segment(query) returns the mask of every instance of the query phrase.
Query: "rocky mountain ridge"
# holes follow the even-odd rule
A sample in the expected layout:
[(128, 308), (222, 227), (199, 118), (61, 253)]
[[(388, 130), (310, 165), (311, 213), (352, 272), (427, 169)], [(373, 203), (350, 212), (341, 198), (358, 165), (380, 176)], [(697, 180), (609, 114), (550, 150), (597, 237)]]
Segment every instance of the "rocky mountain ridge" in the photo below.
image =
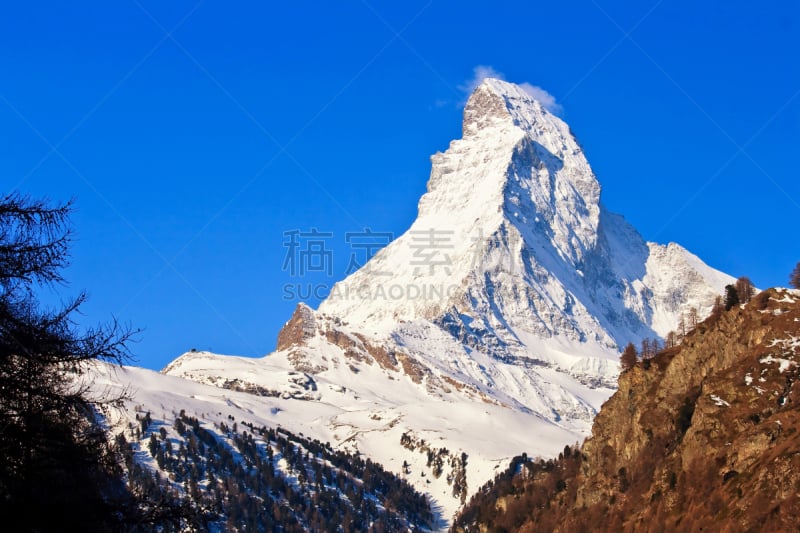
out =
[(800, 386), (800, 290), (772, 289), (760, 293), (749, 303), (712, 316), (690, 333), (679, 347), (663, 351), (620, 375), (619, 389), (602, 408), (593, 425), (591, 437), (574, 453), (566, 454), (543, 469), (526, 462), (484, 487), (456, 521), (455, 531), (485, 531), (500, 527), (517, 531), (663, 531), (753, 531), (794, 529), (800, 516), (800, 453)]

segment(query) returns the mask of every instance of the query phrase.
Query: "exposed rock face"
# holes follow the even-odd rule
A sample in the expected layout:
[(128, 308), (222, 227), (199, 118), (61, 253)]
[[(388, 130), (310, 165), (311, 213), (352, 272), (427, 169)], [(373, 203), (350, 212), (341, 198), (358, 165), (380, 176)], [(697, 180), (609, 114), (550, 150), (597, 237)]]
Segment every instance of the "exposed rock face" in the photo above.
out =
[(291, 318), (284, 326), (279, 333), (278, 337), (276, 350), (283, 350), (295, 346), (302, 345), (305, 341), (313, 336), (316, 332), (315, 325), (314, 312), (307, 305), (300, 303), (297, 306)]
[[(495, 493), (493, 524), (511, 522), (522, 531), (665, 531), (730, 531), (795, 530), (800, 519), (800, 422), (800, 291), (770, 289), (758, 295), (750, 304), (708, 319), (687, 336), (681, 346), (664, 352), (620, 375), (619, 388), (596, 417), (590, 438), (583, 444), (581, 465), (559, 490), (547, 495), (548, 509), (530, 508), (522, 521), (508, 514), (521, 512), (509, 503), (526, 497)], [(517, 477), (521, 493), (532, 494), (543, 487), (541, 480)], [(461, 522), (460, 526), (470, 531), (487, 530), (492, 511), (469, 523)], [(554, 471), (569, 470), (570, 459), (555, 463)], [(492, 503), (485, 498), (475, 504), (492, 509)]]

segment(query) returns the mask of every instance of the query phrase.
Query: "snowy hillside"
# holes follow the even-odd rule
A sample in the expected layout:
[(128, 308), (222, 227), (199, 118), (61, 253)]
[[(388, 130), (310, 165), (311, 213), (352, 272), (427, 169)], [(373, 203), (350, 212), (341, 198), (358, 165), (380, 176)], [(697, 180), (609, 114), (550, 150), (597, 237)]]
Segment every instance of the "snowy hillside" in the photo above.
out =
[[(237, 398), (236, 405), (262, 419), (377, 460), (386, 468), (403, 476), (433, 499), (448, 519), (467, 495), (491, 477), (497, 467), (523, 451), (531, 455), (552, 455), (587, 435), (593, 418), (616, 384), (619, 350), (626, 342), (666, 335), (692, 306), (704, 316), (731, 278), (711, 268), (678, 245), (647, 243), (622, 217), (608, 212), (600, 203), (600, 185), (569, 127), (516, 85), (489, 78), (475, 90), (464, 110), (463, 138), (452, 142), (447, 152), (434, 154), (427, 193), (420, 199), (418, 216), (408, 231), (375, 255), (364, 267), (336, 285), (316, 312), (301, 303), (280, 334), (276, 351), (259, 360), (198, 352), (183, 354), (162, 372), (208, 385), (191, 394), (206, 398)], [(197, 401), (177, 392), (171, 393), (167, 405)]]
[(149, 500), (185, 510), (171, 517), (183, 517), (172, 531), (336, 531), (409, 531), (438, 529), (445, 521), (440, 509), (432, 510), (429, 499), (400, 476), (390, 473), (379, 464), (345, 451), (333, 449), (330, 443), (290, 431), (280, 425), (280, 409), (246, 393), (219, 394), (220, 389), (142, 369), (114, 367), (99, 363), (93, 369), (95, 391), (103, 395), (120, 396), (124, 383), (136, 383), (137, 388), (121, 409), (106, 409), (106, 415), (113, 428), (114, 442), (124, 459), (125, 473), (130, 490), (137, 494), (146, 494)]
[[(469, 387), (443, 373), (429, 375), (418, 383), (399, 369), (395, 371), (383, 367), (367, 355), (359, 361), (320, 337), (314, 337), (300, 350), (281, 350), (259, 360), (199, 352), (187, 354), (172, 363), (166, 372), (227, 390), (204, 387), (204, 396), (212, 401), (226, 403), (228, 397), (247, 397), (246, 409), (272, 424), (331, 443), (337, 449), (361, 453), (400, 475), (404, 461), (409, 464), (411, 473), (405, 477), (419, 490), (430, 496), (448, 520), (461, 504), (462, 496), (453, 494), (452, 482), (447, 482), (453, 468), (446, 466), (442, 475), (435, 477), (423, 451), (409, 449), (401, 444), (404, 434), (426, 442), (431, 449), (449, 449), (451, 458), (467, 452), (467, 495), (506, 463), (508, 459), (524, 451), (533, 456), (551, 456), (558, 453), (566, 443), (574, 443), (584, 436), (585, 422), (572, 420), (593, 415), (592, 405), (600, 405), (610, 392), (605, 389), (586, 389), (563, 378), (559, 372), (548, 368), (526, 379), (524, 370), (510, 364), (505, 375), (496, 377), (514, 383), (522, 401), (515, 399), (512, 391), (502, 393), (503, 403), (487, 395), (481, 395), (477, 386)], [(330, 366), (316, 373), (295, 370), (300, 354), (308, 353)], [(493, 364), (488, 357), (482, 356), (469, 363), (476, 368)], [(524, 406), (523, 401), (551, 414), (547, 419)], [(556, 407), (562, 410), (560, 424), (550, 420)], [(182, 393), (174, 395), (167, 405), (180, 405)], [(565, 394), (561, 387), (570, 387), (572, 394)]]

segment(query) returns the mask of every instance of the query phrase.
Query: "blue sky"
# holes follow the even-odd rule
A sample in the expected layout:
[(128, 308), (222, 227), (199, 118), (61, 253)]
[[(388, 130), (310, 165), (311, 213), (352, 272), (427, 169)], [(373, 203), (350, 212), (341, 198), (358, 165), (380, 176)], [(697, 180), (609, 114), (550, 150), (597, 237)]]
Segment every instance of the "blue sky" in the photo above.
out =
[[(429, 156), (459, 137), (464, 90), (478, 66), (490, 67), (510, 81), (534, 84), (551, 94), (583, 146), (603, 187), (603, 203), (629, 220), (649, 240), (681, 243), (713, 266), (736, 276), (748, 274), (759, 287), (782, 284), (800, 256), (797, 226), (800, 204), (797, 162), (800, 137), (800, 7), (788, 2), (640, 2), (387, 2), (355, 0), (330, 3), (119, 2), (6, 4), (0, 26), (0, 180), (4, 189), (60, 201), (75, 198), (75, 241), (68, 285), (45, 295), (52, 302), (86, 288), (91, 298), (79, 320), (89, 324), (115, 317), (145, 331), (131, 348), (142, 366), (159, 368), (190, 347), (257, 357), (273, 350), (277, 333), (296, 305), (296, 284), (329, 284), (343, 276), (351, 254), (344, 235), (364, 229), (401, 234), (412, 221), (429, 173)], [(331, 232), (332, 274), (313, 272), (300, 279), (284, 268), (286, 231)]]

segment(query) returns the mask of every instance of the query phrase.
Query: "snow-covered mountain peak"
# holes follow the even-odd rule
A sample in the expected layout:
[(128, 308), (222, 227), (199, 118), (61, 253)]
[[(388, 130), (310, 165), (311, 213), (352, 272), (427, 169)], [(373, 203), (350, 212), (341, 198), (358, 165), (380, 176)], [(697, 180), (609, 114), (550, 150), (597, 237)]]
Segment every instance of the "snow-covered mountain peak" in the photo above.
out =
[(487, 78), (471, 94), (465, 106), (462, 127), (462, 133), (465, 138), (491, 127), (501, 127), (505, 124), (513, 123), (513, 118), (508, 108), (507, 101), (502, 91), (496, 90), (491, 82), (496, 81), (512, 88), (516, 86)]
[(464, 109), (463, 130), (464, 138), (472, 135), (485, 128), (500, 125), (504, 122), (508, 122), (525, 127), (525, 124), (545, 121), (551, 117), (562, 124), (564, 123), (545, 109), (543, 105), (530, 94), (522, 86), (494, 78), (486, 78), (473, 92), (468, 99)]
[[(464, 138), (452, 142), (446, 152), (434, 154), (427, 192), (420, 198), (418, 218), (407, 232), (375, 256), (365, 268), (335, 286), (330, 297), (320, 306), (320, 311), (355, 322), (370, 323), (370, 329), (386, 331), (400, 321), (438, 318), (445, 309), (476, 299), (473, 293), (491, 293), (485, 273), (508, 275), (520, 286), (528, 284), (523, 278), (543, 268), (560, 278), (574, 277), (597, 247), (601, 209), (599, 184), (571, 129), (519, 86), (496, 79), (487, 79), (473, 92), (464, 109)], [(353, 295), (373, 294), (375, 286), (386, 288), (374, 302)], [(424, 294), (426, 287), (436, 294), (431, 298)]]
[[(433, 154), (427, 192), (420, 199), (418, 216), (409, 229), (354, 273), (335, 285), (316, 311), (300, 303), (280, 333), (276, 351), (260, 360), (199, 353), (187, 353), (165, 369), (164, 373), (274, 400), (276, 409), (309, 414), (307, 426), (282, 417), (286, 423), (343, 447), (365, 450), (370, 456), (402, 464), (401, 457), (414, 457), (417, 439), (469, 453), (468, 474), (484, 481), (497, 459), (517, 452), (518, 441), (486, 444), (485, 437), (499, 431), (529, 439), (528, 448), (553, 435), (545, 448), (555, 450), (585, 434), (594, 415), (616, 384), (620, 346), (669, 333), (692, 307), (704, 316), (732, 278), (711, 268), (680, 246), (649, 243), (621, 217), (605, 210), (600, 203), (600, 185), (580, 145), (565, 122), (548, 111), (521, 86), (488, 78), (473, 93), (464, 109), (463, 138), (452, 142), (446, 152)], [(431, 494), (430, 479), (419, 475), (414, 483)], [(438, 502), (458, 503), (435, 488)], [(456, 415), (464, 427), (451, 422)], [(292, 403), (307, 402), (301, 409)]]
[[(452, 159), (464, 162), (466, 154), (478, 154), (478, 162), (470, 161), (475, 174), (491, 177), (490, 183), (496, 187), (470, 187), (478, 196), (469, 199), (473, 203), (496, 209), (501, 201), (504, 218), (514, 225), (537, 226), (542, 233), (548, 234), (557, 254), (575, 266), (581, 263), (586, 252), (595, 246), (600, 212), (600, 186), (577, 140), (566, 123), (551, 113), (521, 86), (494, 78), (486, 78), (475, 90), (464, 108), (463, 139), (453, 143), (447, 153), (435, 155), (428, 190), (432, 192), (443, 189), (439, 194), (452, 200), (456, 196), (452, 189), (467, 188), (467, 172), (453, 172)], [(452, 213), (452, 205), (440, 198), (423, 198), (419, 208), (422, 216), (430, 206), (437, 206)], [(445, 175), (453, 182), (445, 185)], [(497, 167), (489, 168), (488, 163), (494, 163)], [(484, 219), (494, 221), (491, 215)]]

